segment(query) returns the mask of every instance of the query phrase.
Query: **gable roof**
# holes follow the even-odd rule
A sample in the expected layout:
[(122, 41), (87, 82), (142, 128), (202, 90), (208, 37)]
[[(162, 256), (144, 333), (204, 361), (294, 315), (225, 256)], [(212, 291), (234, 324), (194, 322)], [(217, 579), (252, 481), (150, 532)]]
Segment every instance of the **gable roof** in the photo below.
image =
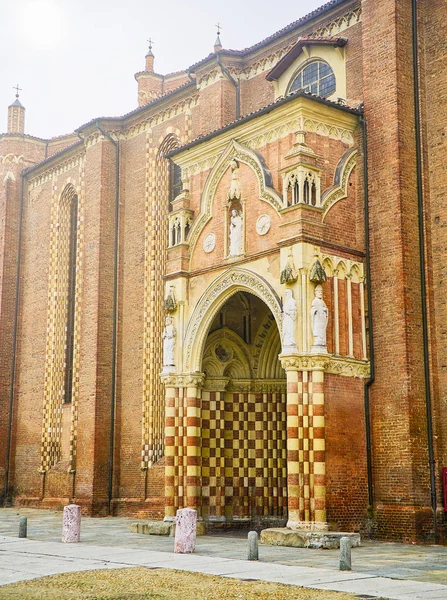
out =
[(302, 52), (304, 47), (311, 45), (329, 45), (335, 47), (344, 47), (347, 43), (347, 38), (341, 37), (316, 37), (314, 38), (300, 38), (296, 44), (281, 59), (271, 70), (265, 78), (269, 81), (273, 81), (278, 79), (296, 59)]

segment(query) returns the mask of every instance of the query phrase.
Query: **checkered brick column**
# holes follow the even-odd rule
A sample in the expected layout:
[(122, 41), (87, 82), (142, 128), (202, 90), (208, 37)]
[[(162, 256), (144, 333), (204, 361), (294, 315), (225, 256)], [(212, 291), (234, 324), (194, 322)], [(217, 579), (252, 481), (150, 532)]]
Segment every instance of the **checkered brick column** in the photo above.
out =
[(186, 461), (186, 507), (200, 511), (201, 499), (201, 423), (201, 399), (204, 376), (191, 375), (186, 377)]
[(326, 486), (325, 453), (325, 427), (324, 404), (324, 371), (322, 370), (313, 370), (310, 374), (312, 379), (311, 398), (312, 415), (310, 424), (312, 433), (310, 439), (311, 477), (311, 488), (313, 492), (313, 498), (311, 516), (313, 522), (321, 528), (326, 528)]
[(326, 515), (325, 442), (324, 403), (324, 367), (312, 366), (312, 360), (306, 361), (308, 368), (304, 368), (300, 357), (284, 356), (281, 361), (287, 376), (287, 453), (288, 481), (288, 526), (294, 529), (327, 530)]
[(287, 400), (286, 404), (287, 416), (287, 484), (288, 506), (288, 526), (291, 527), (302, 520), (304, 504), (302, 498), (300, 483), (300, 468), (301, 466), (299, 456), (299, 418), (300, 390), (302, 395), (302, 380), (300, 383), (300, 374), (297, 367), (291, 359), (282, 360), (282, 365), (286, 372), (287, 382)]
[(176, 425), (177, 415), (176, 404), (178, 404), (179, 394), (179, 388), (175, 387), (170, 380), (166, 377), (165, 384), (166, 401), (165, 406), (165, 516), (174, 518), (178, 507), (178, 497), (176, 497), (176, 475), (177, 431), (178, 429)]

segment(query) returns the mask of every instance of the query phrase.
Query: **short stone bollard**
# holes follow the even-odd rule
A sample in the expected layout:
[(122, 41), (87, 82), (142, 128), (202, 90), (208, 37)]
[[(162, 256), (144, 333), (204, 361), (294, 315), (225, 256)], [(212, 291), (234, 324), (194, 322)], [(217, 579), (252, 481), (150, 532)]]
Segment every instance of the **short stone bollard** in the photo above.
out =
[(259, 560), (258, 539), (258, 535), (256, 531), (250, 531), (248, 534), (248, 560), (250, 561)]
[(26, 538), (27, 536), (27, 517), (24, 517), (24, 516), (20, 518), (19, 525), (19, 533), (18, 537), (21, 538)]
[(342, 537), (340, 540), (340, 570), (347, 571), (351, 571), (351, 542), (350, 538), (346, 537)]
[(174, 552), (177, 553), (190, 553), (194, 552), (196, 539), (197, 517), (197, 510), (185, 508), (177, 510), (176, 517), (175, 539)]
[(72, 504), (64, 507), (63, 516), (63, 520), (62, 543), (72, 543), (80, 541), (81, 513), (81, 506)]

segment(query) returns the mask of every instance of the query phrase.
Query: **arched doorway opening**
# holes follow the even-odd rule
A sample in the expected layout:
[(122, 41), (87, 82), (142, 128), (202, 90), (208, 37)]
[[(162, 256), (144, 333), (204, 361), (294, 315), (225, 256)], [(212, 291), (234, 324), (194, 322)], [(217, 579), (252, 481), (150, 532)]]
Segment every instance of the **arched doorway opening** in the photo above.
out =
[(274, 317), (268, 306), (258, 297), (246, 291), (236, 291), (217, 312), (210, 325), (204, 346), (201, 369), (205, 376), (202, 391), (201, 414), (201, 510), (203, 519), (211, 521), (239, 522), (268, 521), (285, 522), (287, 518), (287, 469), (286, 376), (278, 358), (281, 351), (280, 334)]

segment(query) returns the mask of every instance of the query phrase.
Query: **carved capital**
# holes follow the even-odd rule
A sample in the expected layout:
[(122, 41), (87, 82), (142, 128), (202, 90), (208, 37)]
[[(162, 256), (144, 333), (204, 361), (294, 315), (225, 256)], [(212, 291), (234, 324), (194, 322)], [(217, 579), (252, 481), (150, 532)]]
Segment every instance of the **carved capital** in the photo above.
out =
[(294, 356), (280, 355), (279, 358), (285, 371), (297, 370), (304, 371), (324, 371), (325, 373), (350, 377), (368, 378), (370, 374), (370, 365), (369, 361), (355, 359), (344, 357), (336, 357), (324, 354), (318, 355), (310, 355), (298, 354)]
[(161, 379), (163, 384), (167, 387), (174, 387), (178, 388), (193, 387), (202, 388), (204, 383), (205, 377), (204, 373), (194, 373), (190, 374), (161, 374)]

